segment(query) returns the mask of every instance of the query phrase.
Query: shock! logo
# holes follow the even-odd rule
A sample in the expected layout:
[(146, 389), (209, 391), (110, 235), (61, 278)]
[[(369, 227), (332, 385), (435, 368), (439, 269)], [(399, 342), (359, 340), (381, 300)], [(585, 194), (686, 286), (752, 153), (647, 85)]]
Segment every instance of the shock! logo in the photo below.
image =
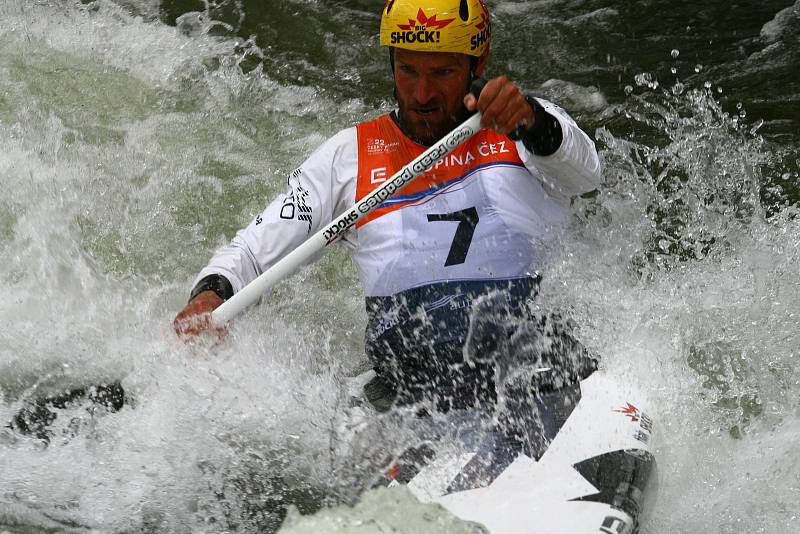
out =
[(396, 31), (392, 32), (390, 38), (392, 44), (429, 43), (440, 43), (440, 38), (441, 30), (447, 26), (455, 20), (454, 18), (442, 20), (437, 20), (437, 15), (435, 14), (429, 17), (425, 15), (424, 11), (420, 8), (418, 12), (417, 19), (409, 19), (407, 24), (398, 24), (398, 28), (403, 31)]
[(489, 42), (491, 35), (489, 20), (486, 12), (481, 14), (483, 20), (475, 26), (480, 31), (473, 35), (470, 40), (470, 49), (475, 50), (484, 44)]

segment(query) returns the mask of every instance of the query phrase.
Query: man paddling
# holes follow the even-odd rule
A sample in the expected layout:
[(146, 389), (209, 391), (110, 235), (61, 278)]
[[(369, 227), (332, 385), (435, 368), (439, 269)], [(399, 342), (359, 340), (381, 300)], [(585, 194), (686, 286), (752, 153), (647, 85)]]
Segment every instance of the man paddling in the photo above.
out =
[[(581, 352), (576, 343), (556, 325), (532, 315), (530, 303), (537, 293), (541, 246), (566, 222), (570, 197), (592, 190), (600, 183), (599, 162), (593, 143), (563, 110), (545, 100), (526, 97), (514, 83), (502, 76), (489, 81), (477, 99), (469, 93), (470, 84), (484, 73), (488, 62), (491, 33), (489, 11), (481, 0), (389, 0), (382, 11), (380, 42), (389, 49), (397, 111), (342, 131), (320, 146), (288, 179), (289, 188), (216, 254), (199, 274), (187, 305), (174, 320), (175, 331), (186, 338), (214, 328), (209, 314), (264, 271), (365, 196), (477, 110), (482, 111), (482, 130), (435, 165), (433, 169), (388, 199), (340, 238), (352, 250), (365, 293), (368, 317), (366, 350), (377, 376), (366, 392), (375, 406), (428, 402), (440, 411), (495, 402), (503, 368), (499, 361), (511, 353), (526, 352), (537, 371), (558, 372), (558, 382), (571, 382), (591, 371), (582, 355), (566, 365), (558, 361), (563, 352)], [(554, 341), (543, 345), (540, 339), (548, 329)]]

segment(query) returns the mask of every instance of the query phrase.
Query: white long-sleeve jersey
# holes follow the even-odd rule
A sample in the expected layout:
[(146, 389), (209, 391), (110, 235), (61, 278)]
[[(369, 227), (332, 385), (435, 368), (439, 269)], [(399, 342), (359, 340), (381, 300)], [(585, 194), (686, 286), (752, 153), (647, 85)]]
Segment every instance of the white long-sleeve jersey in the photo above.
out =
[[(418, 304), (424, 309), (469, 307), (456, 298), (483, 284), (491, 285), (535, 277), (538, 244), (550, 238), (565, 222), (570, 197), (595, 189), (601, 181), (600, 163), (593, 143), (562, 108), (541, 99), (537, 102), (558, 121), (564, 138), (556, 153), (540, 157), (527, 150), (523, 143), (484, 129), (394, 196), (343, 236), (342, 242), (352, 249), (366, 296), (373, 301), (369, 339), (374, 339), (398, 323), (392, 297), (402, 294), (406, 306), (422, 292), (425, 296)], [(247, 227), (239, 231), (230, 244), (219, 249), (195, 281), (211, 274), (223, 275), (235, 293), (425, 150), (405, 136), (388, 115), (342, 131), (324, 143), (288, 177), (288, 191), (271, 202)]]

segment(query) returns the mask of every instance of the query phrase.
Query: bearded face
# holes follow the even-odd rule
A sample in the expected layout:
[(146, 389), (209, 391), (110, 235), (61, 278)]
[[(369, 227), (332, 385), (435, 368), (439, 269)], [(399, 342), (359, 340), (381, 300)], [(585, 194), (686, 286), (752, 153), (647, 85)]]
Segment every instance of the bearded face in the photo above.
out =
[(468, 116), (462, 100), (468, 91), (471, 80), (470, 61), (468, 57), (462, 54), (412, 51), (403, 49), (394, 49), (394, 66), (395, 92), (399, 109), (399, 117), (405, 133), (413, 140), (428, 147), (443, 137), (461, 123)]

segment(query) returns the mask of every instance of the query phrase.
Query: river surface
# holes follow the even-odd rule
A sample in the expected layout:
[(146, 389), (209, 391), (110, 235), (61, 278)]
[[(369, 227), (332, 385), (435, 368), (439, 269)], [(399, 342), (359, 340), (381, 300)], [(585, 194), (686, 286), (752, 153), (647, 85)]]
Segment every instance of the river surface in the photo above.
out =
[[(223, 0), (205, 3), (192, 0), (1, 0), (0, 5), (0, 268), (0, 420), (4, 424), (32, 399), (84, 385), (121, 381), (128, 400), (116, 414), (65, 408), (54, 423), (50, 444), (0, 428), (0, 528), (14, 532), (170, 532), (275, 531), (289, 503), (306, 513), (347, 502), (419, 531), (464, 531), (412, 500), (362, 490), (375, 467), (364, 446), (341, 438), (346, 378), (363, 370), (363, 296), (347, 251), (338, 248), (282, 285), (236, 324), (224, 344), (186, 347), (171, 332), (170, 321), (186, 301), (192, 280), (211, 254), (285, 187), (286, 176), (321, 142), (339, 130), (393, 108), (387, 53), (377, 45), (380, 0)], [(800, 532), (800, 226), (800, 3), (792, 0), (686, 3), (651, 0), (490, 1), (496, 27), (489, 75), (506, 74), (530, 92), (562, 104), (595, 141), (604, 163), (604, 183), (597, 193), (574, 201), (571, 228), (548, 249), (540, 305), (569, 313), (584, 344), (603, 355), (602, 367), (649, 392), (658, 426), (659, 502), (641, 531), (656, 534), (696, 532)]]

